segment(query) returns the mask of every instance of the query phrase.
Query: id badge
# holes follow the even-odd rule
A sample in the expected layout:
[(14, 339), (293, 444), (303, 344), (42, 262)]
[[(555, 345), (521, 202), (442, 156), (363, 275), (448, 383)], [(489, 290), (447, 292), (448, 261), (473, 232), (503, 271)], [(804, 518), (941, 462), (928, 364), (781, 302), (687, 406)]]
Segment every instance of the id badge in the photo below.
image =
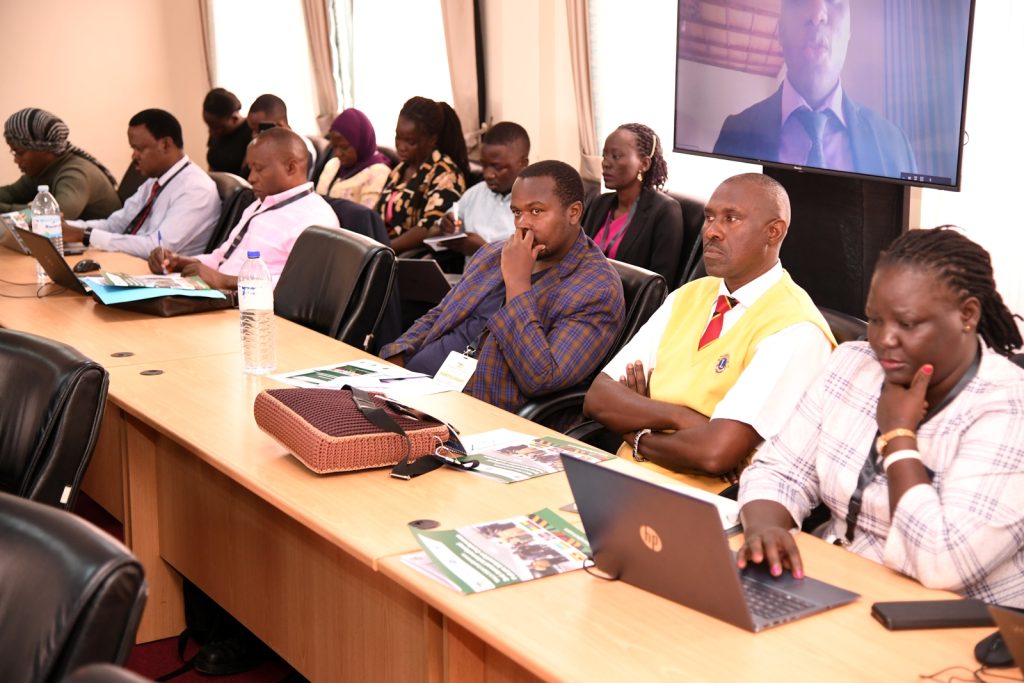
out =
[(475, 372), (478, 360), (452, 350), (434, 377), (435, 380), (455, 391), (461, 392)]

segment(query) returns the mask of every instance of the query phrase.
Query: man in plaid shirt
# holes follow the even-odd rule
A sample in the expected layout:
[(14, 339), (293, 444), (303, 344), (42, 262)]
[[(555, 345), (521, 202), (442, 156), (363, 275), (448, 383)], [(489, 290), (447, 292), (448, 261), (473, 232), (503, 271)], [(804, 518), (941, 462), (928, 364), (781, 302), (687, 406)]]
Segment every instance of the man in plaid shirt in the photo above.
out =
[(506, 410), (515, 411), (531, 397), (579, 384), (593, 374), (623, 325), (624, 307), (621, 281), (607, 259), (579, 227), (583, 206), (583, 186), (579, 174), (569, 165), (556, 161), (542, 161), (522, 170), (512, 189), (511, 206), (516, 232), (506, 241), (483, 246), (469, 263), (464, 276), (439, 305), (422, 317), (399, 340), (382, 348), (380, 356), (415, 371), (434, 375), (450, 354), (476, 349), (477, 366), (465, 389), (471, 395)]

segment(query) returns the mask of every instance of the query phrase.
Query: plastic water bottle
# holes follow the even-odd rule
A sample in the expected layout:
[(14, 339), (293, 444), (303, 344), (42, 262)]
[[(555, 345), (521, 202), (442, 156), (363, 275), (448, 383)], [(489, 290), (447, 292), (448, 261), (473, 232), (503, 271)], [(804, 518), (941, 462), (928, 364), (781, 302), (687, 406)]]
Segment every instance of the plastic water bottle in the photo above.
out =
[(260, 251), (248, 251), (246, 261), (240, 269), (238, 280), (241, 337), (242, 341), (245, 372), (252, 374), (264, 374), (276, 368), (276, 356), (274, 323), (273, 280), (268, 268), (260, 256)]
[[(54, 196), (50, 193), (47, 185), (41, 185), (37, 187), (38, 193), (30, 204), (32, 215), (31, 227), (34, 233), (48, 237), (59, 253), (63, 256), (63, 238), (60, 208)], [(50, 279), (37, 260), (36, 266), (37, 282), (43, 284), (49, 283)]]

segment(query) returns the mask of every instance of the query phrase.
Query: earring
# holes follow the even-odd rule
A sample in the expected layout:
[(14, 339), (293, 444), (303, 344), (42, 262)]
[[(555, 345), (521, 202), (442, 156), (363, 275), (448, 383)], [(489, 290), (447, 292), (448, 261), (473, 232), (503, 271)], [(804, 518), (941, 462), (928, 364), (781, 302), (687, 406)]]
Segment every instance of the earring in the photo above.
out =
[(642, 171), (638, 171), (637, 178), (638, 181), (642, 183), (643, 181), (643, 173)]
[(972, 327), (970, 326), (972, 325), (965, 325), (963, 329), (964, 332), (967, 333), (971, 332)]

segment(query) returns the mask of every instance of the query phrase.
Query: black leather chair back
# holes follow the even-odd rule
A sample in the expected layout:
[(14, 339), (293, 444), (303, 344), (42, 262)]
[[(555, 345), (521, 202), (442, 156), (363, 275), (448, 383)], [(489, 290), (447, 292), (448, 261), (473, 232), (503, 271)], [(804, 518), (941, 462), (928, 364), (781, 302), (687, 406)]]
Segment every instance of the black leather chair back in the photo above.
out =
[(867, 330), (867, 325), (866, 321), (851, 315), (832, 309), (819, 306), (819, 311), (825, 319), (837, 342), (841, 344), (848, 341), (866, 340)]
[(117, 194), (121, 200), (122, 204), (137, 191), (146, 179), (136, 168), (133, 161), (129, 163), (117, 187)]
[(242, 213), (256, 198), (251, 186), (246, 180), (233, 174), (224, 172), (210, 172), (210, 176), (215, 182), (221, 201), (221, 213), (207, 243), (206, 253), (211, 252), (221, 245), (236, 225)]
[(333, 150), (328, 138), (322, 135), (307, 136), (316, 152), (316, 154), (312, 161), (311, 167), (307, 170), (307, 174), (310, 180), (316, 183), (328, 159), (333, 156)]
[[(345, 229), (368, 237), (386, 246), (390, 246), (390, 239), (382, 218), (379, 213), (360, 204), (345, 199), (325, 198), (338, 217), (340, 226)], [(405, 329), (402, 324), (402, 307), (397, 279), (386, 304), (383, 317), (378, 328), (373, 346), (368, 350), (374, 353), (382, 346), (396, 340)]]
[(668, 287), (664, 278), (659, 274), (640, 267), (611, 259), (608, 261), (614, 267), (622, 282), (625, 307), (624, 326), (602, 363), (602, 369), (636, 333), (666, 299), (668, 294)]
[(95, 445), (107, 393), (108, 377), (107, 371), (69, 346), (30, 334), (0, 328), (0, 437), (0, 491), (20, 496), (65, 509), (71, 509)]
[(362, 349), (372, 348), (376, 331), (392, 289), (395, 273), (395, 254), (391, 248), (362, 235), (343, 229), (314, 226), (303, 231), (294, 245), (275, 289), (275, 312), (288, 319)]
[(684, 266), (678, 277), (677, 282), (669, 284), (674, 288), (688, 281), (688, 276), (694, 264), (690, 262), (696, 245), (701, 242), (701, 234), (703, 227), (705, 201), (695, 197), (675, 192), (666, 192), (680, 204), (682, 210), (684, 233), (680, 262)]
[(77, 668), (93, 662), (123, 663), (135, 638), (147, 592), (142, 566), (122, 544), (73, 514), (10, 495), (0, 493), (0, 657), (4, 681), (19, 683), (59, 681)]

